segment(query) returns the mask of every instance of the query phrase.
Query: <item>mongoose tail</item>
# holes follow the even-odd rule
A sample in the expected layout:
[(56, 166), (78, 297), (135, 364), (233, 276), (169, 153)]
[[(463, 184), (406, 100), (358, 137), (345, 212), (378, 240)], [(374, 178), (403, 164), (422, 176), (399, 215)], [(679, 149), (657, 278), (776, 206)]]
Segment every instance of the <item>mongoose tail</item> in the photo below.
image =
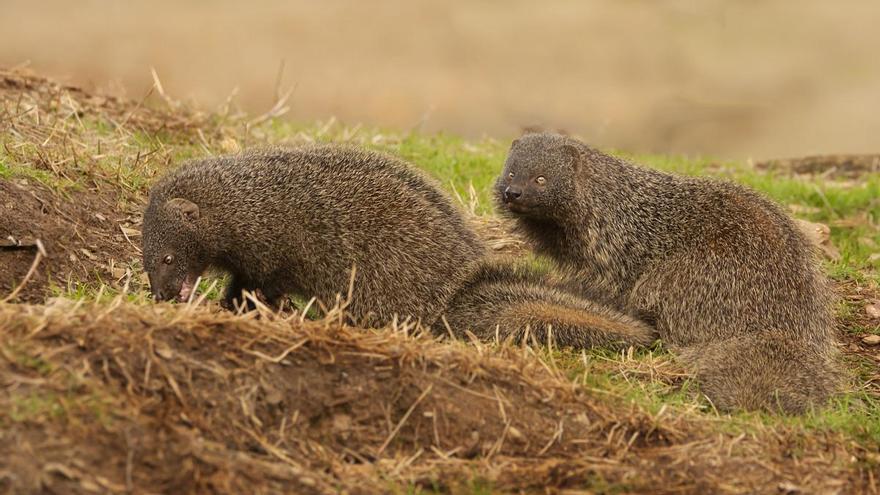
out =
[(778, 332), (769, 331), (744, 335), (714, 342), (707, 342), (674, 349), (685, 362), (692, 367), (702, 391), (719, 411), (728, 411), (739, 409), (800, 414), (824, 404), (838, 391), (844, 375), (837, 365), (834, 346), (823, 346), (795, 341), (790, 337)]
[(603, 306), (591, 303), (592, 308), (585, 308), (584, 301), (576, 307), (548, 301), (534, 301), (523, 303), (511, 303), (510, 308), (499, 312), (499, 316), (495, 322), (498, 327), (505, 329), (507, 336), (517, 342), (521, 342), (523, 338), (532, 339), (542, 344), (550, 342), (555, 346), (579, 348), (602, 347), (617, 349), (632, 346), (648, 346), (657, 338), (653, 328), (644, 323)]
[(557, 281), (533, 268), (504, 262), (484, 262), (472, 279), (454, 298), (446, 312), (446, 321), (453, 332), (462, 335), (470, 331), (483, 341), (504, 340), (531, 343), (546, 344), (549, 338), (555, 346), (579, 348), (602, 347), (619, 348), (650, 345), (657, 337), (654, 329), (645, 323), (612, 309), (567, 292), (560, 288)]

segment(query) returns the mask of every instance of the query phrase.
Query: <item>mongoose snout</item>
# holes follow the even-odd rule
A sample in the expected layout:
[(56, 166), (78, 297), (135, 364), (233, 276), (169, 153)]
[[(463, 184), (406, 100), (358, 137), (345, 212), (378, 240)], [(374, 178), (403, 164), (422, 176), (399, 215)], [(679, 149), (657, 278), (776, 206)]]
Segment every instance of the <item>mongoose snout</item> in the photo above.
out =
[(513, 212), (525, 215), (532, 214), (540, 208), (541, 196), (541, 192), (528, 185), (523, 186), (516, 183), (500, 187), (500, 192), (501, 206)]
[(514, 186), (507, 186), (503, 192), (503, 199), (505, 203), (510, 203), (515, 201), (519, 199), (522, 195), (522, 189), (518, 187)]
[(181, 279), (168, 280), (163, 283), (157, 282), (153, 283), (151, 278), (151, 289), (155, 301), (166, 301), (175, 300), (179, 302), (184, 302), (188, 300), (194, 289), (200, 275), (187, 274)]

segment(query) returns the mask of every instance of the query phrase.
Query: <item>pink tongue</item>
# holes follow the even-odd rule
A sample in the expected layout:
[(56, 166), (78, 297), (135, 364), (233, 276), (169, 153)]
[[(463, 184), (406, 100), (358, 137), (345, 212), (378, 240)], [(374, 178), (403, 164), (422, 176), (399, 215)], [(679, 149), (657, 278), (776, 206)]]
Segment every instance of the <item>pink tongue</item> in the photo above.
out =
[(178, 301), (187, 301), (189, 298), (194, 288), (195, 281), (188, 275), (184, 280), (181, 287), (178, 297)]

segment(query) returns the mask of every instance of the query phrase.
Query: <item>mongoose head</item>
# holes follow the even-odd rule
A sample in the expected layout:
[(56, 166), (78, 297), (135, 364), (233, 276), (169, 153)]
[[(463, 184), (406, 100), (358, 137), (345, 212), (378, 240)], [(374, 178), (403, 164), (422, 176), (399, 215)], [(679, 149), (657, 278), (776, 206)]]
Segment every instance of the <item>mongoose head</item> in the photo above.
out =
[(579, 150), (562, 135), (547, 133), (536, 133), (525, 135), (513, 141), (502, 173), (496, 182), (496, 198), (502, 209), (520, 215), (537, 218), (549, 218), (562, 205), (566, 204), (576, 184), (576, 176), (580, 167)]
[(204, 259), (197, 241), (197, 225), (200, 214), (198, 205), (188, 200), (181, 198), (154, 201), (152, 197), (143, 221), (143, 264), (149, 278), (152, 293), (156, 300), (187, 300), (194, 289), (196, 281), (205, 269)]

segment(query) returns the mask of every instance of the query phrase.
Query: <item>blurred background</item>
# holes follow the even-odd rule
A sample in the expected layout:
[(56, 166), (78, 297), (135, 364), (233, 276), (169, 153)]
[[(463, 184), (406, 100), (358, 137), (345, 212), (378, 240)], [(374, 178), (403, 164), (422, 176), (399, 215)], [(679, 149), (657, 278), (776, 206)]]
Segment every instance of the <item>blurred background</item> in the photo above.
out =
[(31, 69), (67, 82), (139, 99), (154, 85), (150, 67), (154, 67), (168, 95), (212, 110), (234, 95), (233, 103), (249, 113), (263, 113), (273, 106), (279, 89), (294, 88), (287, 118), (307, 122), (334, 116), (345, 123), (508, 139), (525, 127), (538, 125), (578, 134), (593, 144), (639, 152), (669, 152), (757, 159), (823, 153), (880, 152), (880, 0), (772, 0), (736, 1), (578, 0), (545, 2), (469, 0), (387, 1), (333, 0), (192, 1), (0, 0), (0, 65), (7, 67), (28, 63)]

